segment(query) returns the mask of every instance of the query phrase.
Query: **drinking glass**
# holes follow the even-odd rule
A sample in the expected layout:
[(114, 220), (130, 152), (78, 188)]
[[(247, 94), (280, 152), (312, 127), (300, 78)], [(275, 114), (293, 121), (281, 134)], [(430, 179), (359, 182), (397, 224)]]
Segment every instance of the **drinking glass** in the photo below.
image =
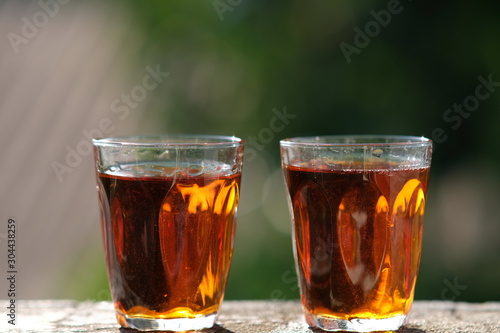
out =
[(239, 199), (243, 149), (243, 140), (233, 137), (187, 135), (183, 136), (143, 136), (93, 139), (101, 217), (101, 224), (108, 276), (118, 323), (122, 326), (144, 330), (158, 330), (181, 331), (208, 328), (214, 325), (224, 293), (232, 256), (237, 207)]
[(427, 198), (427, 189), (432, 149), (431, 140), (421, 137), (399, 136), (377, 136), (358, 135), (342, 136), (304, 137), (285, 139), (280, 142), (282, 163), (292, 221), (294, 252), (305, 319), (310, 326), (332, 331), (348, 331), (359, 332), (396, 330), (406, 322), (412, 303), (421, 254), (424, 211)]

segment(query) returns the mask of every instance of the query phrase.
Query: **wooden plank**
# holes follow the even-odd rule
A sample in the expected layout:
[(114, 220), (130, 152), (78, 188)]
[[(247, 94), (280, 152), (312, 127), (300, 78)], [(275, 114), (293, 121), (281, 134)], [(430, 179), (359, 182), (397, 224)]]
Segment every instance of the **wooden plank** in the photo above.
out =
[[(120, 329), (116, 322), (111, 302), (82, 302), (62, 300), (20, 300), (15, 303), (15, 325), (9, 324), (8, 307), (9, 303), (3, 299), (0, 303), (1, 312), (0, 332), (42, 332), (46, 333), (59, 332), (85, 332), (118, 333), (137, 332), (130, 329)], [(309, 329), (304, 321), (300, 304), (296, 301), (224, 301), (216, 327), (202, 332), (211, 333), (317, 333), (320, 331)], [(468, 333), (485, 332), (500, 333), (500, 303), (495, 302), (478, 304), (435, 301), (416, 301), (413, 308), (409, 325), (398, 332), (405, 333), (415, 333), (432, 332), (447, 333), (455, 332)]]

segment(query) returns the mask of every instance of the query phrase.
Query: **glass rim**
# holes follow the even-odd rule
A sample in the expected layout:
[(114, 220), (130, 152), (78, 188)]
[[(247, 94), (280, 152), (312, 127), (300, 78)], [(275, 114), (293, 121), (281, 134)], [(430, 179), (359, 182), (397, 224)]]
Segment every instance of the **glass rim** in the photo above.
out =
[(121, 147), (148, 148), (169, 147), (190, 148), (188, 147), (207, 148), (215, 148), (234, 147), (244, 144), (244, 140), (235, 136), (208, 135), (188, 134), (159, 134), (157, 135), (153, 134), (151, 135), (139, 135), (121, 136), (101, 138), (96, 138), (92, 139), (93, 145), (99, 147)]
[[(432, 146), (432, 140), (423, 136), (393, 135), (324, 135), (322, 136), (313, 136), (293, 137), (280, 140), (280, 146), (285, 147), (297, 147), (301, 146), (306, 147), (330, 147), (334, 146), (353, 147), (360, 147), (367, 146), (376, 147), (406, 146), (421, 147)], [(332, 142), (328, 142), (329, 138)]]

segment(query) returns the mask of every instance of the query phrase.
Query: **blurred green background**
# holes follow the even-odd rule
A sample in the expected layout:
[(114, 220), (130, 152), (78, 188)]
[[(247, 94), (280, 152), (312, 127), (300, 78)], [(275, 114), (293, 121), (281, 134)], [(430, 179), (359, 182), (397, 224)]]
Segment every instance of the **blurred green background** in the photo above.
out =
[[(500, 300), (500, 259), (500, 217), (496, 213), (500, 200), (499, 151), (500, 99), (500, 3), (493, 1), (347, 1), (261, 0), (145, 1), (121, 0), (95, 6), (112, 20), (118, 11), (126, 17), (127, 37), (119, 42), (133, 51), (126, 61), (122, 79), (140, 83), (144, 67), (159, 68), (170, 75), (148, 95), (133, 132), (143, 132), (152, 128), (164, 133), (198, 133), (235, 135), (248, 140), (235, 251), (225, 299), (298, 299), (289, 226), (290, 222), (279, 164), (279, 139), (292, 136), (338, 134), (400, 134), (426, 136), (436, 140), (427, 210), (423, 256), (416, 293), (416, 299), (444, 299), (462, 301)], [(61, 268), (53, 297), (85, 299), (106, 299), (109, 295), (100, 239), (94, 236), (86, 247)], [(141, 126), (153, 122), (155, 127)]]
[[(163, 88), (169, 102), (163, 122), (166, 132), (205, 132), (234, 134), (244, 138), (257, 137), (274, 116), (272, 109), (285, 110), (295, 117), (268, 143), (258, 152), (261, 159), (247, 162), (234, 259), (226, 298), (297, 298), (287, 214), (279, 170), (279, 138), (301, 135), (369, 133), (423, 135), (437, 140), (432, 171), (422, 264), (416, 295), (418, 299), (454, 299), (464, 301), (500, 300), (500, 289), (496, 284), (500, 277), (499, 242), (499, 218), (488, 202), (498, 200), (498, 166), (499, 156), (498, 139), (500, 91), (495, 91), (474, 110), (462, 115), (452, 107), (475, 93), (479, 76), (500, 82), (500, 37), (499, 3), (492, 1), (362, 1), (208, 1), (168, 2), (152, 0), (145, 3), (129, 2), (148, 41), (143, 51), (144, 59), (154, 59), (171, 73), (171, 82)], [(486, 179), (479, 187), (467, 187), (470, 179), (458, 177), (452, 181), (466, 183), (458, 186), (463, 193), (465, 203), (480, 205), (477, 213), (455, 221), (462, 201), (446, 204), (458, 212), (446, 215), (451, 225), (441, 226), (443, 215), (438, 205), (454, 196), (440, 184), (446, 175), (463, 171), (476, 176), (484, 170)], [(476, 230), (494, 232), (485, 239), (470, 240), (456, 229)], [(356, 44), (357, 27), (365, 33), (370, 41)], [(341, 46), (343, 42), (358, 50), (349, 54), (350, 64)], [(389, 12), (391, 17), (385, 17), (385, 27), (375, 19)], [(473, 253), (448, 254), (456, 248)], [(245, 192), (245, 186), (253, 186), (251, 190), (262, 195)], [(454, 249), (445, 249), (449, 243), (454, 243)], [(262, 132), (260, 141), (268, 139)], [(444, 113), (451, 108), (453, 113)]]

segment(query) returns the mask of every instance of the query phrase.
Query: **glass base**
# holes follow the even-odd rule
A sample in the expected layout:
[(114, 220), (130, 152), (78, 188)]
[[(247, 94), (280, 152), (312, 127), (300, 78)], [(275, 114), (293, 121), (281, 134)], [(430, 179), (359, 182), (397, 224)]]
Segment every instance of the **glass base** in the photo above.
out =
[(306, 322), (312, 327), (320, 328), (326, 331), (336, 331), (359, 332), (386, 331), (394, 331), (399, 329), (405, 322), (406, 316), (402, 315), (381, 319), (374, 319), (354, 318), (350, 320), (342, 319), (337, 319), (329, 317), (314, 316), (306, 313)]
[(116, 314), (118, 323), (122, 326), (144, 331), (180, 331), (199, 330), (213, 327), (217, 318), (217, 314), (213, 314), (196, 318), (178, 318), (164, 319), (144, 318), (130, 317), (118, 312)]

